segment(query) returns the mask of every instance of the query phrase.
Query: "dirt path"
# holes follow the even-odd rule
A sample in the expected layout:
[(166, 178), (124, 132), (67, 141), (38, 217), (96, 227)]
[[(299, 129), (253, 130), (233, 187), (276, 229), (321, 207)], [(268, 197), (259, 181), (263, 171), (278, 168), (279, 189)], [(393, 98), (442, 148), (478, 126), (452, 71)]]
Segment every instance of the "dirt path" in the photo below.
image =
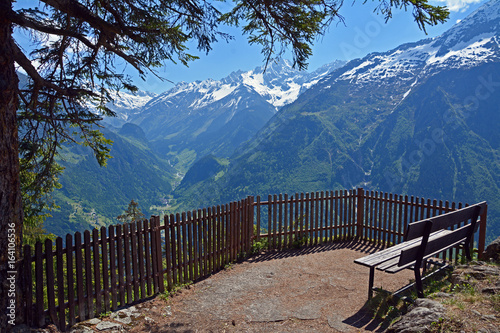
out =
[[(185, 289), (167, 301), (159, 298), (137, 305), (145, 316), (129, 329), (130, 332), (352, 332), (377, 330), (378, 323), (372, 320), (371, 315), (362, 309), (367, 300), (368, 268), (354, 264), (353, 260), (375, 251), (373, 247), (359, 243), (338, 243), (290, 251), (264, 254), (235, 265)], [(406, 284), (412, 276), (411, 271), (393, 275), (377, 272), (375, 276), (375, 286), (394, 291)]]

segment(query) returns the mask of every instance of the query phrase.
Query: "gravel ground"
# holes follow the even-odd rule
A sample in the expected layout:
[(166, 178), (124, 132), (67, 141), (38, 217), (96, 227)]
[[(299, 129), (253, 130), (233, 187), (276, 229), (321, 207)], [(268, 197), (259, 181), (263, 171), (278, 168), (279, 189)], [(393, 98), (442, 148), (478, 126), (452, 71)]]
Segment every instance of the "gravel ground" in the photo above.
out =
[[(220, 272), (181, 291), (166, 301), (160, 297), (137, 305), (145, 315), (126, 330), (132, 332), (344, 332), (377, 331), (379, 323), (362, 308), (367, 300), (367, 292), (369, 269), (353, 263), (355, 259), (377, 250), (377, 248), (361, 243), (337, 243), (290, 251), (265, 253), (238, 264)], [(394, 291), (407, 284), (412, 275), (410, 270), (393, 275), (376, 272), (375, 279), (375, 286)]]

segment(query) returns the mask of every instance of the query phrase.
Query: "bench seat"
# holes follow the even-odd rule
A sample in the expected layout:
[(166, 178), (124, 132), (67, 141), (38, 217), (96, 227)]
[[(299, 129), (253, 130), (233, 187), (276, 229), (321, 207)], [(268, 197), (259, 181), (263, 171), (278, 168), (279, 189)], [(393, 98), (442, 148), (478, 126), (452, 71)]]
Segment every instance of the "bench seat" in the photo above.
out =
[[(420, 246), (422, 237), (419, 238), (404, 242), (401, 243), (369, 255), (355, 260), (355, 263), (368, 267), (374, 267), (381, 271), (386, 271), (390, 273), (396, 273), (413, 265), (409, 264), (400, 267), (398, 266), (400, 255), (403, 250)], [(429, 240), (433, 240), (451, 232), (450, 230), (440, 230), (430, 235)]]

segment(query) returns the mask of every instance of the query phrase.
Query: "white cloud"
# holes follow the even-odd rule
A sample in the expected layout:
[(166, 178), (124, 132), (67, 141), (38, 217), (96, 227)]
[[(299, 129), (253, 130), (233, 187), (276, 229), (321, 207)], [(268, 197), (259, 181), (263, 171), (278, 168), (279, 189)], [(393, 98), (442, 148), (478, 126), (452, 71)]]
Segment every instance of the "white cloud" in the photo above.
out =
[(441, 4), (443, 4), (452, 12), (462, 12), (466, 10), (467, 10), (470, 5), (475, 4), (482, 2), (482, 0), (435, 0), (435, 2), (437, 2)]

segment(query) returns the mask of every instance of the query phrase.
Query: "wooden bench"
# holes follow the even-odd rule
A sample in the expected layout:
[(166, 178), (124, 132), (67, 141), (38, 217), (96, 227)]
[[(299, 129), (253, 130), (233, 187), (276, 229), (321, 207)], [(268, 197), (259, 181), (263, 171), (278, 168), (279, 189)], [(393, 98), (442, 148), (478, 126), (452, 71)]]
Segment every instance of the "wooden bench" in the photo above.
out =
[[(471, 260), (470, 248), (473, 243), (473, 236), (479, 225), (477, 220), (487, 206), (485, 201), (471, 206), (431, 218), (418, 221), (409, 224), (405, 233), (403, 242), (394, 246), (355, 260), (356, 263), (370, 268), (368, 299), (373, 298), (373, 289), (375, 268), (388, 273), (396, 273), (404, 269), (413, 269), (415, 274), (415, 281), (418, 297), (424, 297), (422, 279), (428, 260), (440, 252), (454, 247), (463, 246), (468, 260)], [(456, 226), (460, 227), (454, 230), (449, 229)], [(396, 294), (408, 288), (402, 288)]]

